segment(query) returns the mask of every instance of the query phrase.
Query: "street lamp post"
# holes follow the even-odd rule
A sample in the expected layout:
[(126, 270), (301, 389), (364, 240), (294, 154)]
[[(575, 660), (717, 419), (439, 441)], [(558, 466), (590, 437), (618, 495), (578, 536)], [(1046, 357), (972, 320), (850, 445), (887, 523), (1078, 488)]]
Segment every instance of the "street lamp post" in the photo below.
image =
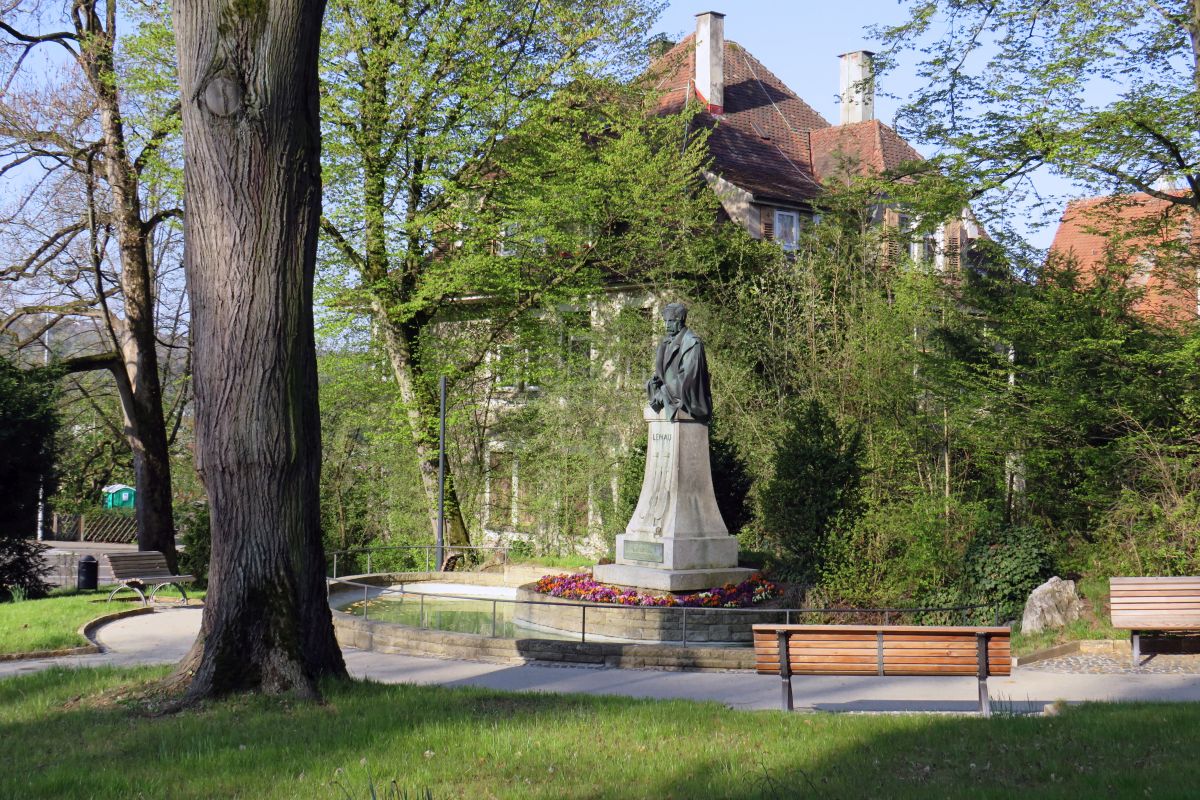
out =
[(438, 502), (438, 512), (435, 546), (435, 563), (440, 570), (444, 560), (445, 498), (445, 474), (446, 402), (447, 391), (446, 386), (446, 376), (439, 376), (439, 429)]

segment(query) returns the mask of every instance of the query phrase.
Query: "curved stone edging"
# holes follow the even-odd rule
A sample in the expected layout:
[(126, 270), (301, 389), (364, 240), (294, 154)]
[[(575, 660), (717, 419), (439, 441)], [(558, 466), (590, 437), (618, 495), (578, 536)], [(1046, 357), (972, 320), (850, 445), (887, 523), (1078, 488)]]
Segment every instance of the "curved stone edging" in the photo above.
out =
[(85, 623), (76, 630), (79, 635), (88, 640), (90, 644), (76, 647), (16, 653), (0, 654), (0, 661), (10, 661), (36, 659), (67, 656), (96, 654), (102, 652), (102, 647), (95, 641), (94, 633), (100, 626), (128, 617), (137, 616), (149, 613), (153, 613), (155, 609), (151, 607), (129, 609), (100, 616)]
[(700, 607), (647, 607), (563, 600), (531, 589), (531, 584), (517, 588), (517, 599), (537, 602), (516, 605), (513, 619), (531, 628), (569, 634), (578, 634), (581, 626), (581, 604), (587, 608), (587, 634), (602, 639), (639, 640), (656, 645), (665, 642), (683, 642), (685, 637), (689, 643), (749, 646), (753, 641), (752, 624), (776, 624), (784, 621), (784, 613), (767, 609), (748, 609), (735, 612), (727, 609)]
[[(551, 664), (573, 664), (622, 668), (703, 671), (752, 671), (756, 667), (753, 648), (699, 647), (609, 642), (579, 642), (537, 639), (512, 639), (425, 629), (367, 619), (331, 608), (338, 644), (376, 652), (510, 664), (540, 663)], [(346, 580), (376, 586), (409, 580), (449, 579), (481, 585), (505, 585), (500, 576), (482, 573), (395, 573), (341, 577)]]
[(1014, 666), (1021, 666), (1055, 658), (1079, 654), (1088, 655), (1109, 655), (1128, 658), (1130, 653), (1130, 644), (1128, 640), (1094, 639), (1085, 639), (1066, 642), (1013, 658)]

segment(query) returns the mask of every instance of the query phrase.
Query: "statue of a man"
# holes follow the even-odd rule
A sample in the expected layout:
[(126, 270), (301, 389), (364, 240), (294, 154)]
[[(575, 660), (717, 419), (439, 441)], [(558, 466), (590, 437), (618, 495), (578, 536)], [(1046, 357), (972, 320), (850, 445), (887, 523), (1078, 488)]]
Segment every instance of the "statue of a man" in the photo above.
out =
[(683, 304), (673, 303), (664, 307), (663, 316), (666, 326), (666, 335), (658, 346), (653, 377), (647, 383), (648, 404), (656, 412), (667, 409), (667, 419), (674, 421), (678, 411), (682, 410), (698, 422), (709, 424), (712, 415), (710, 383), (703, 343), (686, 325), (687, 309)]

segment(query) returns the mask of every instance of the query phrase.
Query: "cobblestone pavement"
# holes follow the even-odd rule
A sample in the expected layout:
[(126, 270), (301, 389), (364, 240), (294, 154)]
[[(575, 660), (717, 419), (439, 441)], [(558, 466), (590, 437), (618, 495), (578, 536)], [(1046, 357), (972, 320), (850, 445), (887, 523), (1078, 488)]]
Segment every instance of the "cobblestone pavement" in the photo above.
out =
[(1140, 663), (1136, 668), (1132, 666), (1130, 658), (1096, 654), (1073, 654), (1023, 665), (1018, 669), (1053, 673), (1150, 675), (1157, 674), (1200, 674), (1200, 654), (1167, 654), (1143, 655)]

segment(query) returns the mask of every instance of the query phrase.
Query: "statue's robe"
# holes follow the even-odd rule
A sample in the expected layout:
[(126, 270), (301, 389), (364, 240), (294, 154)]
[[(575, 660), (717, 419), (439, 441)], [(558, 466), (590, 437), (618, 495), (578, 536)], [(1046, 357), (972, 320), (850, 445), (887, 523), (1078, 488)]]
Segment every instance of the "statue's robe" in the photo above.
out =
[(656, 406), (655, 399), (667, 410), (667, 418), (673, 422), (681, 409), (698, 422), (707, 424), (712, 417), (710, 381), (703, 343), (698, 337), (687, 328), (683, 328), (679, 333), (662, 341), (657, 350), (655, 364), (655, 375), (648, 387), (652, 407)]

